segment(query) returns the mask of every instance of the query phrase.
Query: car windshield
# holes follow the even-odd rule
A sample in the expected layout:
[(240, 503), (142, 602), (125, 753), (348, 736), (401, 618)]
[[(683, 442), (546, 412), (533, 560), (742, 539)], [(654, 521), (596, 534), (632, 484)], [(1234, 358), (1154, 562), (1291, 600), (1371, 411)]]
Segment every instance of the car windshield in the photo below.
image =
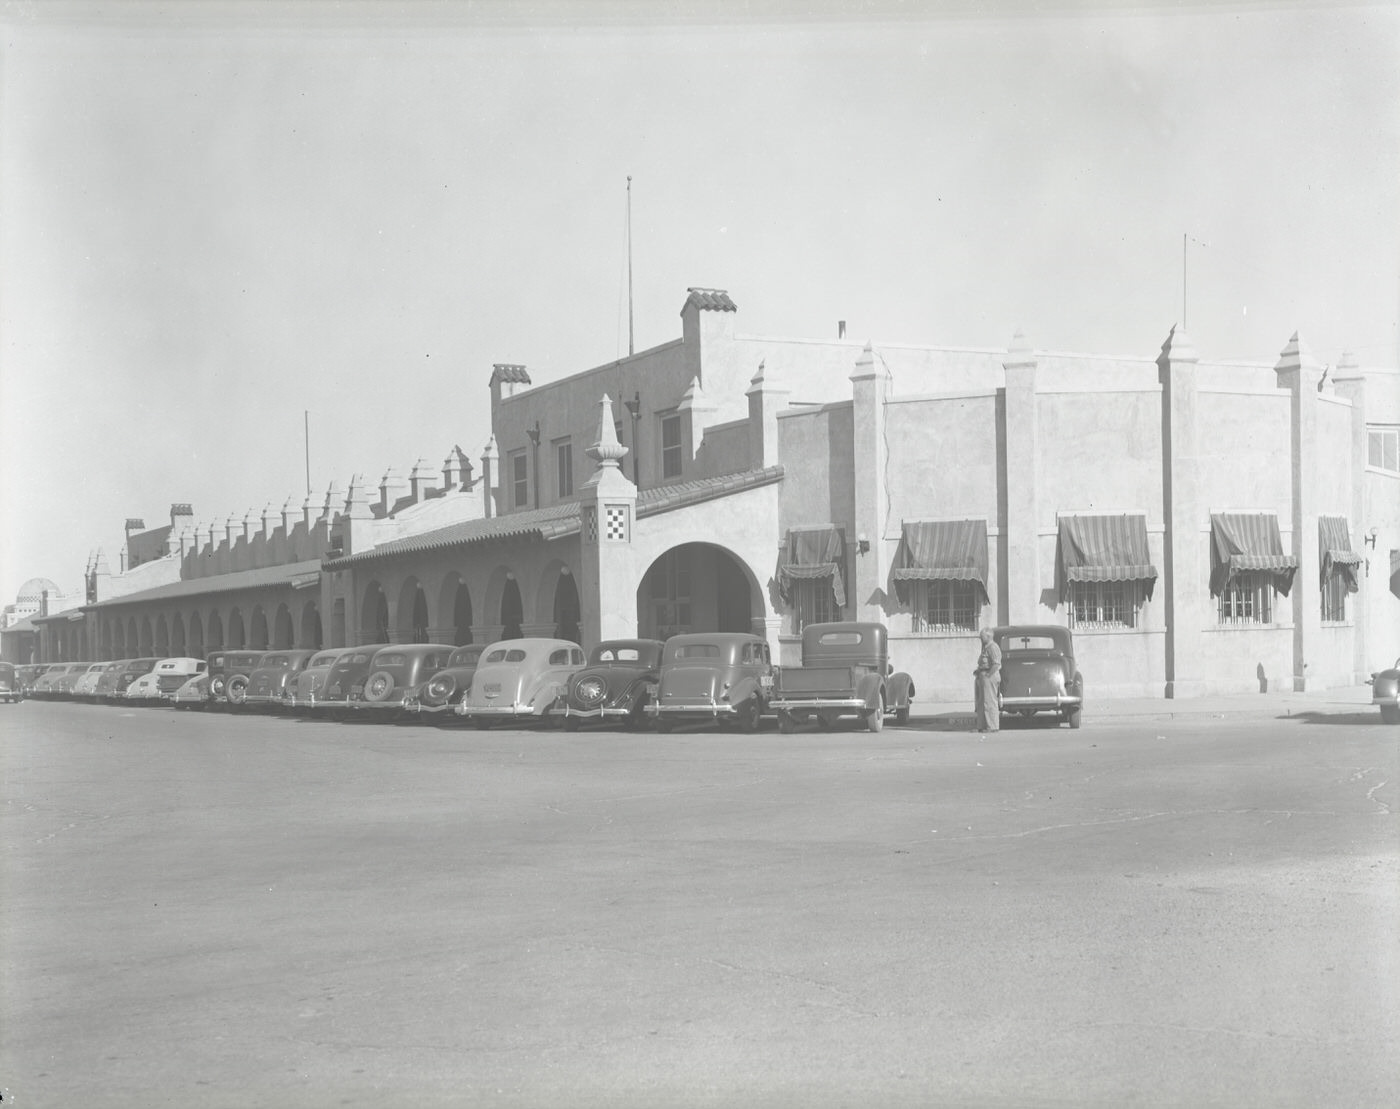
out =
[(370, 662), (372, 656), (364, 652), (355, 652), (341, 657), (337, 663), (337, 668), (348, 668), (355, 665), (363, 665)]

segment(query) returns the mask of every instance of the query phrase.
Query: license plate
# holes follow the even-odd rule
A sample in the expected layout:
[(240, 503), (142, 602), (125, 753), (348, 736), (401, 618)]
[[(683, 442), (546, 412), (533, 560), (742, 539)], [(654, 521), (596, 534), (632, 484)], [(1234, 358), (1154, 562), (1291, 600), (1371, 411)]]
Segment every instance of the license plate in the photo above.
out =
[(498, 682), (489, 682), (483, 684), (483, 692), (486, 697), (491, 698), (499, 696), (501, 692), (501, 684)]

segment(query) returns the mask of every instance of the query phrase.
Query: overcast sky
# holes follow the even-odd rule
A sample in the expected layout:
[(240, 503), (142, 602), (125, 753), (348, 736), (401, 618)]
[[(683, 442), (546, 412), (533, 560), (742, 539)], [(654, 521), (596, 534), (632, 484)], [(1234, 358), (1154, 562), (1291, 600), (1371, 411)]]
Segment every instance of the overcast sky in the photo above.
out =
[(1325, 364), (1350, 347), (1365, 365), (1395, 366), (1400, 277), (1400, 14), (1395, 7), (1252, 3), (1217, 5), (770, 2), (449, 4), (0, 3), (0, 604), (34, 575), (76, 591), (88, 556), (100, 546), (115, 570), (126, 516), (158, 527), (181, 500), (204, 522), (305, 497), (303, 411), (310, 411), (311, 485), (441, 461), (456, 443), (476, 460), (489, 434), (488, 379), (493, 361), (522, 361), (540, 383), (626, 354), (625, 178), (632, 175), (636, 348), (676, 339), (687, 285), (728, 288), (746, 333), (828, 338), (843, 318), (852, 337), (882, 342), (1004, 348), (1019, 327), (1035, 347), (1152, 357), (1183, 312), (1183, 234), (1187, 234), (1186, 328), (1203, 356), (1271, 363), (1297, 329)]

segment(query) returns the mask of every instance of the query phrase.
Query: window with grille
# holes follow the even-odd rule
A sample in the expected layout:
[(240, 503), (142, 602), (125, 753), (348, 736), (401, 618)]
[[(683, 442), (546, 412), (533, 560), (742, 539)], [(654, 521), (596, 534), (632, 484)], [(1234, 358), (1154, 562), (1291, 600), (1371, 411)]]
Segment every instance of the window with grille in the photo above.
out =
[(662, 455), (662, 477), (667, 478), (680, 476), (682, 472), (683, 454), (682, 449), (681, 418), (678, 414), (663, 418), (661, 423)]
[(1368, 428), (1368, 450), (1367, 463), (1369, 467), (1400, 473), (1400, 428), (1374, 428)]
[(831, 577), (793, 581), (791, 587), (791, 609), (794, 621), (794, 633), (799, 632), (809, 624), (841, 620), (841, 612), (835, 601)]
[(573, 495), (573, 471), (572, 448), (571, 440), (566, 439), (556, 441), (555, 448), (557, 467), (557, 498), (562, 499)]
[(981, 599), (978, 583), (966, 581), (917, 580), (910, 582), (910, 602), (913, 620), (913, 632), (921, 634), (950, 634), (977, 630), (980, 621)]
[(1346, 618), (1346, 599), (1348, 591), (1346, 578), (1340, 573), (1335, 572), (1327, 575), (1323, 582), (1321, 592), (1321, 617), (1324, 622), (1344, 622)]
[(528, 481), (528, 460), (524, 451), (513, 453), (510, 457), (512, 489), (512, 505), (516, 508), (527, 507), (529, 502)]
[(1220, 625), (1231, 626), (1268, 624), (1272, 622), (1272, 607), (1274, 584), (1271, 575), (1255, 572), (1245, 572), (1234, 575), (1224, 586), (1218, 598), (1218, 617)]
[(1069, 627), (1087, 630), (1134, 628), (1138, 626), (1145, 597), (1145, 583), (1137, 581), (1098, 582), (1077, 581), (1068, 583), (1068, 597)]

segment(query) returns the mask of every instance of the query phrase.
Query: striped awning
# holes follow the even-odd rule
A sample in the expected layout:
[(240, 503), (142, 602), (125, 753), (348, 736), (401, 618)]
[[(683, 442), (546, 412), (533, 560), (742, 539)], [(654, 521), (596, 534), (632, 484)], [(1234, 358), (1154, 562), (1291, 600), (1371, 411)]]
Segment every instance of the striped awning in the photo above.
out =
[(815, 527), (795, 528), (787, 531), (776, 574), (780, 597), (789, 602), (793, 581), (830, 579), (836, 605), (842, 608), (846, 604), (843, 572), (846, 556), (844, 531), (830, 524)]
[(1356, 593), (1359, 588), (1357, 568), (1362, 561), (1362, 557), (1351, 549), (1347, 519), (1339, 516), (1320, 516), (1318, 521), (1321, 576), (1324, 581), (1336, 573), (1345, 580), (1347, 592)]
[(944, 581), (975, 582), (979, 587), (983, 603), (987, 603), (988, 549), (986, 520), (977, 519), (945, 521), (907, 521), (903, 523), (901, 541), (892, 575), (898, 592), (902, 592), (901, 583), (912, 581)]
[(1145, 518), (1142, 514), (1118, 514), (1114, 515), (1074, 515), (1059, 517), (1059, 553), (1066, 582), (1146, 582), (1149, 599), (1158, 574), (1150, 559)]
[(1297, 558), (1284, 553), (1276, 515), (1272, 513), (1220, 513), (1211, 515), (1212, 549), (1211, 592), (1217, 595), (1236, 574), (1252, 571), (1265, 572), (1274, 576), (1277, 590), (1285, 596), (1289, 593), (1297, 566)]
[(1391, 549), (1390, 554), (1390, 590), (1393, 595), (1400, 599), (1400, 549)]

